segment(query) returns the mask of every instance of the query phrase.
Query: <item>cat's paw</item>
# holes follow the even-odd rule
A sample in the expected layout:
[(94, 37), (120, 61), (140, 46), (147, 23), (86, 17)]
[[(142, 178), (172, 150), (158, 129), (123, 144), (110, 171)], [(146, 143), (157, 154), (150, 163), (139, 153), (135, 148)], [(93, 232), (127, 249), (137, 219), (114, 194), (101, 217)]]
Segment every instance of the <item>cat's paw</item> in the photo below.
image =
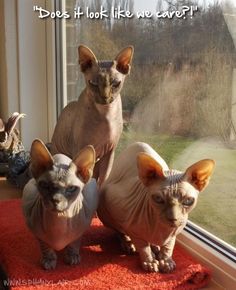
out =
[(150, 261), (152, 262), (147, 261), (143, 261), (142, 264), (142, 268), (147, 272), (159, 272), (159, 263), (158, 261), (154, 259), (155, 260)]
[(42, 267), (46, 270), (54, 270), (56, 267), (57, 262), (57, 258), (56, 255), (50, 255), (42, 257), (41, 262)]
[(135, 245), (131, 242), (133, 241), (123, 241), (121, 244), (122, 249), (126, 254), (131, 255), (135, 253), (136, 251)]
[(64, 256), (64, 262), (69, 265), (76, 265), (80, 263), (81, 259), (80, 255), (78, 255), (80, 254), (74, 251), (68, 251), (70, 252), (66, 252)]
[(120, 244), (122, 249), (126, 254), (131, 255), (135, 253), (136, 252), (136, 248), (134, 244), (132, 242), (129, 236), (125, 235), (120, 234), (122, 235), (119, 236), (120, 240)]
[(151, 245), (151, 249), (155, 256), (158, 257), (161, 249), (160, 250), (160, 246), (155, 245)]
[(173, 272), (176, 267), (176, 265), (175, 261), (171, 258), (168, 258), (164, 259), (160, 259), (159, 262), (159, 268), (160, 272), (165, 273), (169, 273)]

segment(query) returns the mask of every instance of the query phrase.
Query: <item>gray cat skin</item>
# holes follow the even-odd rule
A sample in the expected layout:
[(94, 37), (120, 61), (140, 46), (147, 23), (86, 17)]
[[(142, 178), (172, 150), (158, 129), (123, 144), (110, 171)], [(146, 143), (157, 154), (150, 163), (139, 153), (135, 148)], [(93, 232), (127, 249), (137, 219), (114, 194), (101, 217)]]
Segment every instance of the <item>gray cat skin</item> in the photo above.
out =
[(64, 108), (57, 122), (52, 139), (52, 145), (51, 150), (52, 154), (61, 153), (73, 158), (77, 152), (87, 145), (90, 144), (94, 146), (96, 152), (97, 162), (94, 169), (94, 176), (100, 185), (106, 179), (110, 172), (113, 163), (114, 151), (116, 147), (123, 129), (122, 108), (121, 98), (120, 94), (126, 77), (130, 71), (133, 52), (133, 47), (131, 46), (124, 49), (117, 55), (113, 61), (98, 61), (92, 51), (85, 46), (81, 45), (78, 50), (80, 67), (84, 75), (86, 86), (80, 95), (78, 101), (71, 102)]
[(121, 153), (115, 161), (110, 176), (104, 183), (101, 188), (101, 193), (98, 211), (98, 215), (105, 225), (112, 228), (118, 232), (124, 249), (128, 252), (138, 251), (143, 269), (149, 272), (157, 272), (159, 271), (167, 273), (172, 272), (175, 268), (175, 263), (172, 258), (176, 237), (184, 227), (187, 221), (189, 212), (196, 206), (199, 193), (207, 186), (215, 164), (213, 160), (207, 159), (199, 161), (188, 168), (185, 172), (169, 169), (166, 163), (148, 144), (142, 143), (134, 143)]
[(42, 256), (41, 263), (43, 268), (47, 270), (56, 268), (57, 258), (56, 251), (64, 250), (64, 259), (65, 263), (72, 265), (80, 263), (80, 242), (83, 234), (89, 227), (93, 216), (96, 211), (98, 204), (98, 196), (97, 187), (95, 179), (91, 179), (95, 162), (95, 152), (93, 146), (87, 146), (80, 151), (72, 160), (65, 155), (59, 154), (52, 156), (42, 142), (36, 139), (32, 144), (31, 151), (31, 169), (33, 177), (26, 185), (24, 189), (22, 201), (23, 211), (28, 227), (38, 239), (40, 244)]

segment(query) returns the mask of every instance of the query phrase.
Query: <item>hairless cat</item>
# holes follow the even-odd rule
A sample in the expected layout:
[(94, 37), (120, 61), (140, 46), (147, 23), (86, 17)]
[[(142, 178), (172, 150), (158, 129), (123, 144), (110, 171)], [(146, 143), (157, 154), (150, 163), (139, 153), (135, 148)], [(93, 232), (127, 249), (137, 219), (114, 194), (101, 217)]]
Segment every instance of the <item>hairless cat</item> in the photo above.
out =
[(98, 198), (97, 185), (95, 179), (90, 179), (92, 175), (95, 162), (95, 152), (92, 146), (85, 146), (72, 160), (68, 157), (62, 154), (51, 155), (45, 146), (41, 141), (36, 139), (32, 144), (31, 151), (31, 170), (33, 177), (25, 186), (23, 193), (22, 205), (27, 224), (31, 230), (38, 239), (40, 243), (42, 255), (41, 263), (44, 269), (49, 270), (56, 268), (57, 258), (56, 251), (64, 250), (64, 259), (67, 264), (73, 265), (80, 263), (80, 253), (79, 255), (81, 237), (88, 228), (98, 205)]
[(79, 63), (85, 78), (86, 86), (79, 97), (78, 101), (70, 102), (63, 110), (56, 125), (52, 139), (52, 143), (51, 150), (52, 154), (58, 153), (62, 153), (72, 158), (77, 154), (79, 150), (88, 144), (93, 145), (96, 151), (97, 161), (94, 170), (94, 176), (100, 185), (108, 176), (112, 166), (114, 154), (114, 150), (118, 142), (123, 129), (122, 106), (120, 93), (124, 83), (125, 78), (130, 72), (133, 50), (132, 46), (125, 48), (117, 55), (113, 61), (98, 61), (93, 52), (85, 46), (81, 45), (78, 50), (79, 54)]
[(136, 248), (139, 253), (142, 266), (146, 271), (153, 272), (161, 271), (168, 272), (174, 271), (175, 263), (172, 258), (173, 251), (177, 234), (183, 229), (187, 221), (189, 212), (196, 206), (199, 193), (207, 186), (215, 164), (213, 160), (205, 159), (197, 162), (188, 168), (185, 172), (169, 169), (166, 163), (148, 144), (142, 143), (134, 143), (121, 153), (115, 161), (109, 177), (101, 186), (101, 194), (98, 211), (98, 214), (104, 224), (116, 230), (119, 234), (123, 246), (126, 251), (131, 252)]

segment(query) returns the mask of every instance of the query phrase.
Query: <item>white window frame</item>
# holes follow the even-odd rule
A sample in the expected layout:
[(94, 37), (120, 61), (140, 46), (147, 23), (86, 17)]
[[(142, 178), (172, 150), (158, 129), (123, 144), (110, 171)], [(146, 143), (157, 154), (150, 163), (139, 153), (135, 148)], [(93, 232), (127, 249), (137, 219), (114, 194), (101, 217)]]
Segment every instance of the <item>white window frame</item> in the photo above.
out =
[[(67, 102), (67, 60), (66, 53), (67, 55), (66, 46), (66, 28), (65, 19), (55, 20), (55, 31), (56, 39), (55, 43), (56, 47), (55, 46), (56, 56), (56, 78), (57, 102), (56, 100), (57, 106), (57, 117), (58, 117), (63, 108), (66, 106)], [(61, 0), (61, 1), (54, 0), (54, 9), (57, 10), (62, 11), (66, 11), (66, 5), (65, 0)]]
[(20, 129), (23, 143), (28, 150), (33, 140), (39, 138), (46, 142), (50, 141), (53, 132), (57, 117), (56, 98), (56, 54), (55, 31), (55, 21), (49, 18), (47, 20), (38, 18), (38, 14), (33, 11), (33, 6), (36, 5), (44, 7), (49, 10), (54, 9), (54, 0), (34, 0), (30, 2), (26, 0), (3, 0), (4, 12), (3, 10), (5, 29), (5, 64), (6, 68), (4, 72), (6, 76), (4, 91), (0, 91), (3, 105), (1, 110), (5, 120), (12, 112), (17, 111), (26, 114), (26, 118), (20, 121)]
[[(205, 265), (206, 265), (210, 268), (212, 272), (213, 282), (218, 285), (224, 288), (221, 289), (233, 290), (235, 289), (236, 281), (236, 253), (235, 248), (231, 246), (202, 228), (198, 226), (190, 221), (188, 221), (188, 224), (182, 233), (179, 234), (177, 238), (177, 242), (188, 252), (194, 257)], [(227, 255), (222, 254), (222, 249), (226, 249)], [(225, 257), (231, 253), (231, 258)], [(193, 230), (189, 230), (189, 226), (193, 228)], [(219, 249), (217, 249), (217, 245), (219, 245)]]

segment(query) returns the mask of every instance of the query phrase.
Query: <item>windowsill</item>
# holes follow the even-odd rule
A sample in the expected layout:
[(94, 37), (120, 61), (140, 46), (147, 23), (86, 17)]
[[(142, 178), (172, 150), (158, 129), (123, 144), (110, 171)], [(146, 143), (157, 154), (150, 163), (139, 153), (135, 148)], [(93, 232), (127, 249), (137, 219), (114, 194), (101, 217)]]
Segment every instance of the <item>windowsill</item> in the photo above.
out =
[(207, 287), (203, 288), (205, 290), (225, 290), (227, 289), (223, 287), (218, 284), (213, 280), (215, 279), (212, 279)]
[(236, 271), (236, 264), (228, 259), (218, 252), (198, 239), (194, 237), (186, 231), (184, 231), (177, 237), (177, 243), (181, 245), (184, 249), (200, 262), (210, 268), (212, 272), (212, 280), (210, 285), (205, 289), (224, 289), (231, 290), (235, 289), (236, 281), (235, 275)]

